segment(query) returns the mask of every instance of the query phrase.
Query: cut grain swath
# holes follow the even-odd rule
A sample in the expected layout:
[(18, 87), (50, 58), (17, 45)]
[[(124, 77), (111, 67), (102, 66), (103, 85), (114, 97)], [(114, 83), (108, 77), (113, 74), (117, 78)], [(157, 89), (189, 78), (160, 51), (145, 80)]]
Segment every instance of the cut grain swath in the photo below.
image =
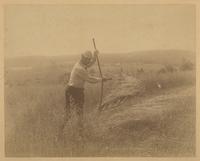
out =
[(134, 97), (138, 96), (142, 93), (143, 93), (145, 89), (143, 85), (141, 84), (140, 80), (137, 79), (131, 76), (124, 76), (123, 80), (121, 82), (117, 82), (117, 88), (113, 88), (110, 92), (104, 99), (103, 104), (102, 102), (101, 109), (102, 111), (108, 109), (117, 107), (121, 105), (128, 100), (133, 98)]

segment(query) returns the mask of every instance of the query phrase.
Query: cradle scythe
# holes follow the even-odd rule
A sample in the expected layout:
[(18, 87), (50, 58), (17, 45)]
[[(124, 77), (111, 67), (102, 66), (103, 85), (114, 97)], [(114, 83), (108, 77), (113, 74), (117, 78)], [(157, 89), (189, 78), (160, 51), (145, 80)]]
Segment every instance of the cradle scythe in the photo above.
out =
[[(103, 91), (103, 77), (100, 65), (100, 63), (98, 55), (97, 54), (97, 59), (98, 67), (100, 75), (101, 79), (102, 77), (101, 84), (101, 88), (100, 95), (100, 99), (98, 108), (99, 112), (102, 110), (102, 106), (100, 105), (102, 105)], [(93, 41), (94, 49), (97, 50), (95, 42), (95, 40), (93, 37)]]

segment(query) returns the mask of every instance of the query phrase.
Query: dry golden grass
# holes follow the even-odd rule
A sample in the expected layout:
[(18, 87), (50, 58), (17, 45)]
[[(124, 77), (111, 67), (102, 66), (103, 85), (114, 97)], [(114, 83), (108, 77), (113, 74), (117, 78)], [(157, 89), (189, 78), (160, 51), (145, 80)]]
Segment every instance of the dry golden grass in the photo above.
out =
[[(108, 74), (112, 72), (113, 80), (105, 84), (104, 99), (104, 103), (107, 102), (110, 106), (105, 109), (100, 116), (96, 112), (97, 104), (99, 100), (99, 85), (87, 85), (85, 93), (86, 97), (85, 112), (85, 147), (83, 156), (193, 156), (195, 149), (194, 141), (195, 115), (195, 97), (193, 91), (188, 92), (188, 96), (181, 93), (195, 84), (195, 71), (157, 74), (156, 70), (146, 72), (135, 77), (135, 71), (127, 70), (125, 75), (121, 79), (118, 67), (109, 68), (109, 65), (104, 65), (104, 73)], [(15, 83), (14, 79), (11, 81), (12, 85), (9, 84), (9, 79), (13, 78), (17, 81), (19, 81), (17, 77), (9, 77), (8, 81), (5, 88), (5, 103), (6, 125), (6, 156), (65, 156), (73, 156), (71, 147), (74, 146), (73, 130), (70, 125), (65, 128), (65, 139), (59, 143), (56, 139), (59, 125), (62, 123), (65, 102), (64, 93), (64, 85), (61, 79), (54, 79), (63, 75), (63, 69), (59, 68), (53, 72), (53, 70), (45, 71), (46, 75), (39, 78), (43, 81), (35, 82), (37, 73), (42, 76), (41, 71), (36, 71), (36, 74), (32, 76), (25, 73), (20, 80), (21, 84)], [(118, 103), (119, 98), (129, 96), (124, 100), (118, 106), (114, 106)], [(176, 93), (178, 88), (180, 94), (174, 99), (176, 95), (171, 95), (171, 93)], [(49, 77), (48, 74), (56, 73), (55, 77)], [(146, 109), (142, 111), (135, 110), (135, 108)], [(163, 100), (165, 104), (160, 104)], [(149, 111), (149, 107), (154, 108)], [(171, 102), (169, 106), (167, 102)], [(65, 140), (65, 145), (62, 144)]]

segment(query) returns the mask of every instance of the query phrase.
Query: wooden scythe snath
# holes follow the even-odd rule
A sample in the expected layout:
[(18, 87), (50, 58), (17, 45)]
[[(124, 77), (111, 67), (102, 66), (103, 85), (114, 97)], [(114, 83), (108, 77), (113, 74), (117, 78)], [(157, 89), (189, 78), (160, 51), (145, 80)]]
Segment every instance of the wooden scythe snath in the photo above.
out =
[[(100, 65), (100, 62), (97, 54), (97, 59), (98, 67), (100, 75), (101, 79), (102, 78), (101, 82), (101, 86), (100, 97), (98, 110), (100, 111), (103, 109), (101, 109), (103, 94), (103, 77)], [(95, 40), (93, 37), (93, 43), (95, 50), (97, 50), (95, 42)]]

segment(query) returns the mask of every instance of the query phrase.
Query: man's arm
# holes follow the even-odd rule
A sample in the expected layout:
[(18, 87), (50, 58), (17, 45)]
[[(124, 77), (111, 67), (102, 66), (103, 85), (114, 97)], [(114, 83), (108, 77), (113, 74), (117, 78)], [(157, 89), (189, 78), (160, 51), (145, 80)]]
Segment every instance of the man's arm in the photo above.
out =
[(79, 78), (84, 80), (90, 83), (96, 83), (101, 82), (102, 79), (101, 78), (89, 75), (87, 71), (83, 69), (79, 69), (79, 71), (78, 69), (76, 73), (79, 77)]
[(88, 81), (90, 83), (97, 83), (102, 81), (103, 80), (105, 82), (109, 80), (113, 80), (111, 78), (107, 78), (105, 77), (101, 78), (92, 76), (88, 76), (87, 82)]
[(87, 81), (87, 82), (92, 83), (97, 83), (102, 81), (102, 78), (92, 76), (88, 76)]

